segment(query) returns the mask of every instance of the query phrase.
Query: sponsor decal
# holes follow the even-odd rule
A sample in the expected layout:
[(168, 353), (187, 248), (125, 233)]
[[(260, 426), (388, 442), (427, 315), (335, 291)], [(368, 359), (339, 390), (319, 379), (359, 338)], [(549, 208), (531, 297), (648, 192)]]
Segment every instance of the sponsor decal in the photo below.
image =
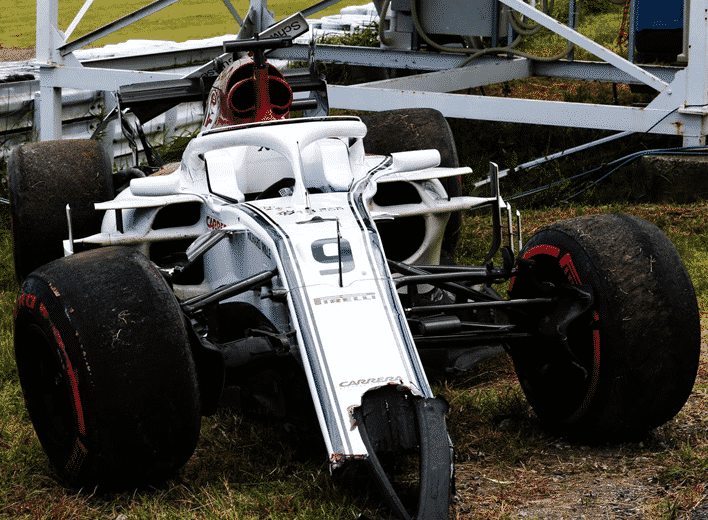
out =
[(226, 227), (227, 226), (223, 223), (207, 215), (206, 220), (206, 224), (209, 229), (222, 229)]
[(250, 241), (259, 249), (270, 259), (271, 255), (270, 251), (264, 243), (254, 234), (249, 230), (247, 234)]
[(304, 213), (311, 214), (321, 212), (341, 211), (345, 209), (339, 206), (316, 208), (310, 208), (305, 211), (297, 210), (290, 208), (285, 208), (278, 206), (263, 206), (262, 209), (263, 211), (272, 212), (272, 211), (277, 212), (278, 215), (283, 216), (289, 216), (298, 213)]
[(323, 297), (314, 298), (314, 305), (323, 305), (359, 301), (372, 300), (376, 299), (375, 293), (360, 293), (356, 294), (342, 295), (337, 296)]
[(308, 31), (309, 27), (306, 20), (302, 14), (298, 12), (283, 20), (275, 24), (259, 34), (259, 38), (283, 38), (287, 37), (294, 38)]
[[(86, 435), (86, 430), (79, 390), (79, 380), (74, 370), (61, 334), (57, 327), (53, 324), (44, 305), (40, 301), (39, 311), (51, 329), (52, 333), (59, 348), (59, 353), (62, 358), (61, 363), (63, 369), (68, 377), (71, 390), (74, 399), (74, 403), (79, 432), (83, 435)], [(37, 295), (24, 293), (19, 296), (16, 309), (24, 307), (34, 311), (37, 301)]]
[(35, 305), (36, 301), (36, 296), (31, 294), (26, 294), (24, 293), (19, 296), (17, 306), (24, 306), (33, 309)]
[(378, 383), (402, 383), (402, 378), (399, 376), (385, 376), (385, 377), (362, 379), (358, 380), (347, 381), (339, 382), (339, 387), (347, 387), (365, 385), (373, 384)]

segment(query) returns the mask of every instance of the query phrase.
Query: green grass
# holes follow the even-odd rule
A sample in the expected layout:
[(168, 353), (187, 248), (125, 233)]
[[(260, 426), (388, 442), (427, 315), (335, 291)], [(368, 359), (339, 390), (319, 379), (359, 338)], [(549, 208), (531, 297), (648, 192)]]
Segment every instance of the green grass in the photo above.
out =
[[(12, 340), (12, 312), (17, 286), (14, 280), (9, 232), (0, 230), (0, 519), (69, 518), (151, 519), (156, 518), (353, 518), (362, 510), (373, 516), (384, 513), (373, 488), (360, 480), (353, 489), (348, 480), (332, 480), (328, 474), (326, 457), (318, 431), (306, 442), (269, 427), (224, 412), (202, 421), (202, 434), (195, 454), (175, 478), (158, 487), (136, 492), (98, 495), (86, 490), (80, 494), (58, 485), (33, 431), (23, 403), (14, 360)], [(537, 424), (519, 388), (508, 356), (484, 364), (436, 389), (451, 403), (448, 427), (460, 461), (482, 459), (491, 471), (523, 467), (553, 441)], [(686, 206), (636, 205), (620, 204), (524, 210), (523, 225), (525, 238), (544, 225), (565, 218), (599, 212), (622, 212), (638, 215), (658, 225), (672, 240), (688, 269), (703, 311), (708, 307), (708, 207), (705, 203)], [(184, 0), (153, 17), (100, 42), (101, 46), (131, 38), (186, 40), (237, 31), (221, 1)], [(708, 457), (705, 438), (688, 437), (670, 425), (657, 432), (653, 446), (661, 443), (663, 469), (658, 474), (667, 487), (702, 481)], [(0, 7), (11, 11), (19, 23), (3, 24), (0, 45), (24, 47), (34, 45), (34, 0), (0, 0)], [(481, 263), (490, 243), (490, 218), (482, 214), (467, 215), (457, 254), (458, 263)], [(141, 0), (124, 4), (97, 0), (88, 17), (77, 30), (78, 35), (148, 2)], [(611, 49), (621, 20), (615, 11), (599, 15), (591, 24), (581, 18), (581, 31)], [(522, 49), (540, 54), (564, 43), (541, 33)], [(680, 508), (676, 498), (667, 498), (657, 509), (656, 518), (676, 518)], [(311, 2), (291, 3), (273, 0), (269, 4), (279, 18), (306, 6)], [(84, 0), (61, 3), (60, 24), (64, 29)], [(516, 154), (519, 143), (498, 141), (513, 139), (507, 131), (491, 141)], [(545, 497), (542, 485), (531, 483), (529, 491)], [(348, 1), (328, 9), (330, 14), (356, 2)], [(243, 16), (247, 2), (233, 2)], [(504, 159), (510, 165), (524, 160), (520, 157)], [(706, 389), (705, 373), (696, 388)], [(186, 7), (201, 14), (188, 17)]]
[[(166, 40), (181, 42), (194, 39), (202, 39), (227, 34), (237, 34), (239, 27), (221, 0), (183, 0), (130, 26), (104, 38), (91, 46), (101, 46), (133, 39)], [(36, 0), (0, 0), (0, 9), (12, 19), (12, 23), (0, 23), (0, 47), (31, 47), (35, 45), (36, 23)], [(126, 0), (119, 2), (112, 0), (95, 0), (72, 36), (73, 39), (150, 3), (149, 0)], [(316, 3), (308, 0), (270, 0), (267, 5), (275, 14), (276, 19), (280, 19)], [(59, 28), (65, 31), (83, 4), (85, 0), (59, 0)], [(339, 13), (344, 6), (361, 4), (360, 0), (345, 0), (314, 15), (318, 17)], [(242, 18), (247, 14), (249, 4), (248, 0), (233, 0), (232, 4)]]
[[(582, 206), (574, 205), (541, 209), (527, 209), (522, 211), (522, 235), (527, 239), (540, 228), (553, 222), (588, 214), (609, 213), (623, 213), (635, 215), (655, 224), (669, 237), (682, 259), (692, 280), (699, 302), (703, 309), (708, 309), (708, 233), (708, 204), (704, 202), (690, 205), (679, 206), (652, 204), (631, 205), (626, 203), (617, 203), (594, 206)], [(491, 217), (482, 212), (466, 214), (463, 224), (463, 229), (456, 253), (455, 261), (460, 264), (476, 265), (482, 262), (491, 244)], [(495, 261), (500, 262), (501, 255), (497, 254)]]
[(18, 288), (14, 276), (10, 231), (0, 231), (0, 278), (0, 386), (6, 382), (17, 382), (14, 358), (12, 350), (13, 310)]
[[(9, 231), (0, 231), (0, 444), (0, 519), (68, 518), (115, 519), (124, 515), (126, 519), (181, 518), (207, 519), (226, 518), (319, 518), (350, 519), (363, 510), (369, 515), (386, 514), (372, 486), (357, 473), (332, 480), (319, 432), (297, 438), (278, 429), (222, 411), (214, 417), (203, 419), (201, 437), (194, 455), (177, 476), (159, 487), (133, 492), (98, 495), (87, 489), (81, 493), (63, 488), (55, 479), (33, 431), (23, 403), (12, 352), (12, 309), (17, 287), (14, 279)], [(510, 359), (506, 355), (458, 376), (435, 389), (451, 403), (448, 425), (460, 462), (481, 460), (493, 475), (528, 464), (554, 440), (539, 427), (517, 383)], [(663, 206), (659, 205), (556, 208), (524, 212), (525, 236), (552, 221), (588, 213), (625, 212), (646, 218), (661, 227), (676, 245), (689, 270), (704, 310), (708, 308), (708, 238), (705, 232), (708, 221), (708, 203), (685, 206)], [(684, 419), (660, 429), (649, 449), (661, 452), (663, 469), (658, 475), (669, 487), (702, 480), (708, 458), (705, 431), (700, 439), (674, 430)], [(458, 261), (478, 263), (485, 250), (490, 222), (486, 215), (466, 215)], [(546, 494), (543, 477), (523, 488), (529, 500)], [(657, 507), (657, 517), (677, 507), (675, 500)], [(698, 391), (705, 387), (705, 375), (699, 375)]]
[[(577, 28), (578, 32), (595, 42), (627, 58), (626, 47), (620, 51), (617, 40), (623, 17), (623, 7), (606, 1), (597, 12), (592, 12), (588, 9), (581, 10)], [(566, 49), (567, 41), (546, 28), (542, 28), (537, 34), (523, 40), (519, 47), (522, 51), (545, 57), (555, 55)], [(563, 24), (567, 24), (568, 1), (556, 2), (553, 15), (556, 20)], [(574, 58), (585, 60), (595, 60), (599, 59), (587, 51), (576, 47)]]

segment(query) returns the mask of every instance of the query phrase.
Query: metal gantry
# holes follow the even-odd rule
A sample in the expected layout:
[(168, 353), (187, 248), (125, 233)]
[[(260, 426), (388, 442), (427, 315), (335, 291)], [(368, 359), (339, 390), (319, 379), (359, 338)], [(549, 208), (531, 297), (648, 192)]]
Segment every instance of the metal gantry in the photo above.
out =
[[(447, 117), (610, 130), (626, 133), (643, 132), (682, 136), (684, 146), (702, 146), (706, 144), (708, 105), (708, 0), (684, 0), (686, 67), (636, 65), (582, 35), (570, 26), (564, 25), (522, 0), (497, 0), (501, 9), (512, 9), (600, 58), (602, 63), (564, 59), (553, 62), (540, 62), (524, 57), (505, 56), (481, 57), (467, 64), (465, 55), (406, 50), (317, 45), (316, 56), (317, 61), (396, 69), (414, 69), (418, 74), (349, 86), (329, 85), (329, 107), (373, 111), (397, 108), (426, 107), (438, 109)], [(87, 0), (64, 35), (58, 28), (58, 0), (37, 0), (37, 59), (40, 70), (40, 140), (61, 139), (61, 89), (70, 88), (115, 92), (123, 85), (187, 77), (184, 73), (156, 72), (83, 66), (74, 55), (74, 51), (132, 23), (175, 3), (180, 0), (157, 0), (145, 7), (103, 27), (71, 41), (69, 37), (93, 0)], [(533, 76), (543, 76), (647, 85), (659, 93), (650, 104), (642, 107), (492, 97), (454, 93), (464, 89)], [(243, 21), (228, 0), (222, 0), (239, 25), (250, 23), (257, 34), (275, 22), (267, 7), (267, 0), (251, 0), (248, 14)], [(290, 48), (273, 51), (271, 57), (293, 60), (307, 60), (310, 45), (297, 44)], [(339, 0), (324, 0), (303, 11), (307, 17), (335, 3)]]

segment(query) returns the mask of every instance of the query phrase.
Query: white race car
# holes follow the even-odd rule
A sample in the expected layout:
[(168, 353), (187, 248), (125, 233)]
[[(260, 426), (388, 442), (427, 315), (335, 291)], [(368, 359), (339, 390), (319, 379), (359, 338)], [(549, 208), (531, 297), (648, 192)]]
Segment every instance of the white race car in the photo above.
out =
[[(355, 460), (368, 460), (395, 515), (401, 518), (447, 518), (453, 469), (453, 450), (445, 425), (447, 403), (433, 395), (428, 378), (468, 368), (486, 353), (505, 348), (513, 358), (522, 387), (541, 422), (552, 431), (585, 439), (629, 438), (673, 418), (688, 397), (697, 371), (700, 342), (698, 310), (692, 285), (675, 250), (661, 231), (640, 219), (619, 215), (589, 217), (555, 224), (535, 234), (523, 248), (511, 222), (511, 211), (500, 195), (493, 167), (490, 197), (460, 197), (460, 177), (472, 170), (458, 167), (453, 139), (440, 113), (424, 110), (396, 111), (368, 117), (368, 126), (357, 117), (289, 117), (294, 90), (311, 90), (309, 99), (295, 102), (299, 109), (326, 112), (326, 87), (313, 68), (306, 74), (283, 74), (265, 61), (264, 50), (289, 44), (289, 39), (240, 40), (226, 46), (227, 51), (251, 51), (254, 58), (236, 61), (211, 80), (203, 129), (187, 146), (180, 164), (169, 168), (133, 167), (115, 174), (98, 141), (63, 141), (22, 145), (14, 150), (8, 166), (17, 277), (22, 281), (15, 317), (15, 348), (21, 384), (37, 435), (60, 479), (70, 486), (131, 487), (169, 477), (191, 457), (198, 439), (201, 416), (214, 413), (228, 388), (244, 412), (264, 413), (294, 425), (305, 410), (314, 408), (333, 471)], [(143, 120), (185, 99), (201, 98), (208, 76), (176, 84), (122, 88), (120, 115), (127, 135), (142, 136), (123, 115), (127, 106)], [(480, 267), (447, 265), (463, 209), (492, 207), (493, 249)], [(382, 460), (413, 452), (420, 455), (418, 503), (403, 504)], [(510, 238), (501, 267), (491, 263), (507, 226)], [(491, 285), (511, 280), (509, 298), (502, 298)], [(150, 162), (158, 156), (146, 148)]]

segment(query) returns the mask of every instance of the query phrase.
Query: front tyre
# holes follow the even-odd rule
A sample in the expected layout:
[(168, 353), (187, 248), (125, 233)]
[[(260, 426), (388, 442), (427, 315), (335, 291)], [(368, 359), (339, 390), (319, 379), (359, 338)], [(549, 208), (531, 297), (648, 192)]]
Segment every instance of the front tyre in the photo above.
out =
[(537, 315), (529, 321), (536, 324), (535, 338), (531, 343), (512, 346), (511, 352), (521, 385), (532, 407), (543, 424), (553, 432), (590, 441), (632, 439), (671, 419), (688, 399), (697, 373), (700, 349), (699, 313), (694, 290), (682, 261), (668, 238), (655, 226), (639, 218), (625, 215), (597, 215), (559, 222), (541, 230), (530, 239), (519, 255), (521, 272), (512, 282), (510, 294), (511, 299), (547, 296), (552, 287), (579, 286), (593, 292), (593, 305), (569, 323), (564, 344), (541, 332), (562, 314)]
[(156, 482), (168, 477), (188, 460), (196, 446), (200, 425), (200, 408), (196, 373), (180, 308), (173, 294), (160, 274), (143, 255), (130, 248), (106, 248), (75, 255), (49, 263), (30, 274), (21, 286), (16, 308), (15, 331), (15, 351), (19, 375), (28, 411), (38, 437), (52, 465), (63, 482), (74, 488), (100, 485), (112, 488), (134, 487)]

